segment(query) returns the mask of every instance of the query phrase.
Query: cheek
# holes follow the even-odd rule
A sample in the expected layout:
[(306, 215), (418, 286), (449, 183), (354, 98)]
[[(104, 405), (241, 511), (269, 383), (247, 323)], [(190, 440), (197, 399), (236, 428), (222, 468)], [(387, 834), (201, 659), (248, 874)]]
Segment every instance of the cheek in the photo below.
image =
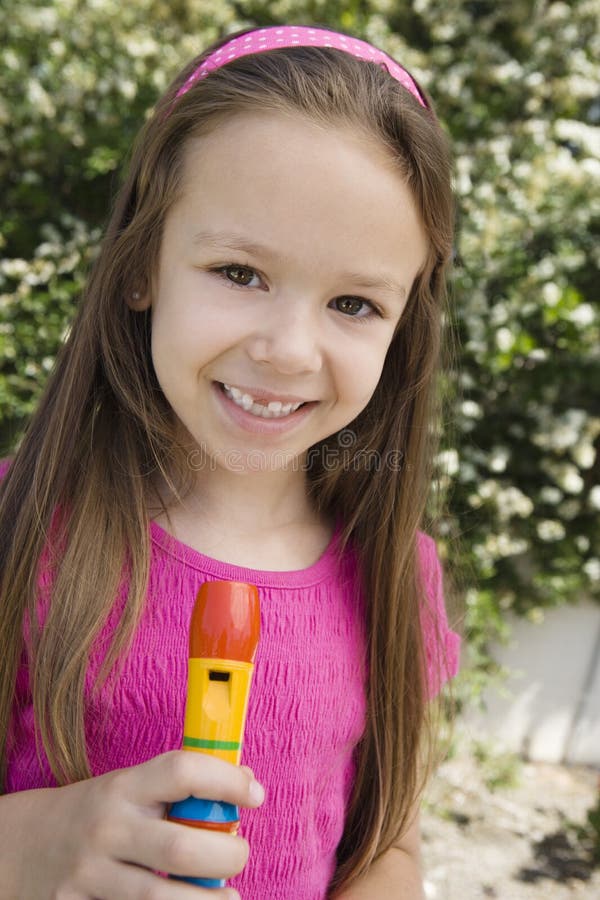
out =
[(181, 320), (178, 310), (157, 309), (152, 318), (151, 351), (153, 366), (159, 383), (171, 405), (176, 405), (176, 398), (180, 399), (188, 395), (193, 384), (198, 364), (204, 362), (201, 346), (198, 340), (199, 334), (194, 331), (188, 322)]
[(151, 349), (153, 364), (160, 383), (168, 374), (174, 360), (182, 361), (182, 348), (176, 344), (175, 337), (178, 331), (169, 327), (167, 322), (161, 314), (155, 313), (152, 318)]
[(383, 368), (385, 354), (379, 350), (372, 348), (367, 349), (363, 347), (345, 359), (340, 371), (341, 377), (341, 389), (345, 394), (348, 400), (364, 408), (370, 400), (379, 382)]
[(152, 346), (153, 356), (169, 357), (173, 363), (184, 363), (196, 356), (201, 357), (205, 355), (209, 335), (216, 335), (220, 333), (216, 323), (204, 314), (197, 303), (171, 303), (157, 306), (152, 317)]

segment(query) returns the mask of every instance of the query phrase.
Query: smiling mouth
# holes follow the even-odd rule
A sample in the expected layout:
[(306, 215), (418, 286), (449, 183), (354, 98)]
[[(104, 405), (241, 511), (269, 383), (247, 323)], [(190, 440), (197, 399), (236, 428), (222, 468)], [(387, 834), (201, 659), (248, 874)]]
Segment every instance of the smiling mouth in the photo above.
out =
[(256, 400), (249, 395), (234, 387), (222, 383), (218, 383), (221, 390), (233, 403), (245, 411), (259, 418), (270, 419), (278, 419), (285, 418), (291, 415), (306, 404), (306, 402), (290, 403), (284, 403), (280, 401), (271, 401), (264, 403)]

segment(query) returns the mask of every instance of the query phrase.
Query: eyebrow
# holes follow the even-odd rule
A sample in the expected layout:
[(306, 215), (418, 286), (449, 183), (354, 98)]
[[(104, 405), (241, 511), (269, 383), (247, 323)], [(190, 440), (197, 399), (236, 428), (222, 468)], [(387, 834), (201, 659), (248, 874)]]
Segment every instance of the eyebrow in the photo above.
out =
[[(245, 252), (252, 255), (274, 258), (277, 254), (274, 250), (263, 244), (248, 239), (245, 235), (234, 232), (207, 230), (201, 230), (193, 235), (192, 241), (194, 245), (199, 244)], [(407, 293), (405, 287), (390, 277), (381, 275), (373, 276), (368, 276), (361, 273), (351, 272), (340, 273), (340, 279), (352, 281), (358, 288), (382, 290), (398, 295), (404, 299)]]

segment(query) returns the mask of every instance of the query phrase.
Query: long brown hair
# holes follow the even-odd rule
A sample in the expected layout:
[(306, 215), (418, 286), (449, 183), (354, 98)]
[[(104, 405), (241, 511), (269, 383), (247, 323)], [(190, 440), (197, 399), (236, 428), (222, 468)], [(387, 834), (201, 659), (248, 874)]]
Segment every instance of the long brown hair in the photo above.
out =
[[(340, 466), (322, 465), (324, 453), (316, 453), (307, 477), (317, 507), (344, 522), (343, 542), (357, 547), (368, 610), (370, 669), (367, 729), (358, 750), (357, 776), (339, 852), (333, 892), (348, 885), (400, 836), (422, 784), (422, 749), (427, 729), (425, 666), (420, 617), (425, 601), (415, 538), (423, 524), (435, 450), (441, 323), (445, 300), (445, 271), (451, 252), (454, 213), (447, 141), (430, 108), (422, 109), (399, 84), (377, 66), (332, 49), (294, 47), (238, 59), (210, 75), (173, 104), (175, 92), (203, 57), (196, 58), (178, 75), (140, 132), (103, 241), (73, 324), (44, 393), (0, 489), (0, 570), (2, 574), (0, 630), (0, 745), (4, 769), (16, 674), (26, 633), (31, 644), (33, 699), (39, 736), (59, 784), (90, 777), (84, 734), (84, 681), (91, 648), (112, 607), (122, 573), (126, 570), (130, 594), (100, 677), (104, 678), (127, 648), (144, 603), (150, 558), (148, 500), (157, 471), (181, 497), (189, 486), (184, 448), (177, 441), (173, 415), (160, 389), (150, 359), (150, 312), (134, 312), (125, 301), (135, 289), (150, 287), (156, 272), (164, 220), (181, 187), (183, 147), (190, 136), (201, 136), (237, 112), (257, 109), (300, 113), (329, 127), (349, 125), (387, 148), (411, 190), (428, 240), (428, 258), (415, 283), (386, 359), (381, 379), (368, 406), (349, 427), (355, 437)], [(38, 625), (40, 555), (45, 551), (53, 576), (52, 599), (42, 629)], [(323, 443), (336, 445), (338, 434)]]

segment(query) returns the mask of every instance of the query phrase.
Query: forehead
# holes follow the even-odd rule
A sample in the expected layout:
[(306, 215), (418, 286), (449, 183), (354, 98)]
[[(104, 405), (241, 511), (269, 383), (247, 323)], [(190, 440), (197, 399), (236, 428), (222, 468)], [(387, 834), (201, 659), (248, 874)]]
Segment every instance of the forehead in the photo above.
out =
[(272, 113), (238, 113), (204, 136), (191, 138), (186, 142), (180, 194), (169, 215), (191, 237), (208, 225), (217, 230), (249, 230), (258, 238), (320, 255), (326, 246), (347, 254), (395, 255), (405, 251), (422, 261), (427, 240), (410, 190), (399, 166), (382, 142), (346, 126), (323, 126), (296, 114)]

